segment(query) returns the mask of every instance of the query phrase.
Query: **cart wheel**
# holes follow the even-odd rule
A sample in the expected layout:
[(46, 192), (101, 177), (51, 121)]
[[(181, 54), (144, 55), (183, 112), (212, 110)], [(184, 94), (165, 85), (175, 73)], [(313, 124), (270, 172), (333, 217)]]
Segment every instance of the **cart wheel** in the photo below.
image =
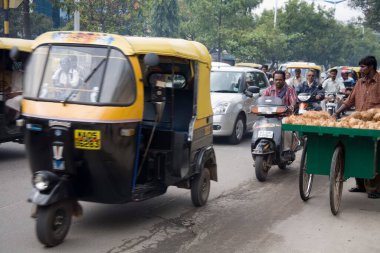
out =
[(191, 198), (194, 206), (199, 207), (205, 205), (208, 199), (209, 194), (210, 190), (210, 173), (208, 168), (204, 168), (199, 174), (195, 175), (195, 176), (191, 184)]
[(256, 177), (258, 180), (258, 181), (262, 182), (266, 181), (266, 179), (269, 169), (267, 163), (267, 159), (269, 159), (270, 158), (264, 159), (264, 157), (262, 156), (256, 156), (255, 161), (255, 171)]
[(38, 240), (43, 244), (49, 247), (52, 247), (62, 243), (66, 236), (70, 227), (71, 223), (73, 209), (72, 208), (72, 203), (69, 201), (62, 201), (49, 206), (39, 206), (37, 210), (37, 218), (36, 229)]
[(303, 201), (307, 201), (310, 197), (311, 190), (312, 188), (313, 178), (314, 174), (309, 174), (306, 172), (307, 168), (306, 166), (307, 164), (307, 141), (305, 138), (305, 141), (304, 148), (302, 153), (300, 166), (299, 175), (299, 188), (300, 196)]
[(334, 151), (331, 163), (330, 174), (330, 204), (331, 212), (336, 216), (339, 211), (341, 200), (343, 184), (344, 166), (344, 155), (342, 146), (337, 146)]

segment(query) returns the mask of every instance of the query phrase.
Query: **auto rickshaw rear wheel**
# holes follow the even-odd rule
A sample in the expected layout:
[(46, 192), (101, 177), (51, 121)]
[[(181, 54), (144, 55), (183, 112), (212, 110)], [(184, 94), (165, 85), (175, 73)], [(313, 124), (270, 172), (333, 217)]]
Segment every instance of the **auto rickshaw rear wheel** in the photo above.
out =
[(53, 247), (63, 242), (69, 230), (71, 223), (73, 211), (73, 205), (71, 201), (62, 201), (56, 203), (49, 206), (38, 206), (37, 211), (36, 230), (38, 239), (41, 243), (49, 247)]
[(331, 163), (330, 174), (330, 189), (329, 193), (330, 197), (330, 205), (331, 211), (333, 215), (337, 215), (338, 214), (341, 202), (342, 192), (344, 177), (343, 178), (344, 172), (344, 154), (342, 146), (337, 146), (334, 151)]
[(194, 206), (199, 207), (205, 205), (208, 199), (209, 194), (210, 190), (210, 172), (208, 168), (203, 168), (201, 172), (199, 174), (195, 175), (191, 183), (191, 198)]

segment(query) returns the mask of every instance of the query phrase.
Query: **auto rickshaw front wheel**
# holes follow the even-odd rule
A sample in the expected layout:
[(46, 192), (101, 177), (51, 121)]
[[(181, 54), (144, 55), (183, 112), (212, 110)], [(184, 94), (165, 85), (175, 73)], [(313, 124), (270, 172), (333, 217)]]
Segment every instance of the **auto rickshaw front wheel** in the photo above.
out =
[(68, 201), (63, 201), (56, 203), (49, 206), (38, 206), (37, 211), (36, 229), (38, 240), (43, 244), (49, 247), (53, 247), (63, 242), (69, 230), (71, 223), (73, 211), (73, 206), (72, 202)]
[(208, 199), (209, 194), (210, 190), (210, 172), (208, 168), (203, 168), (201, 172), (199, 174), (195, 175), (191, 183), (191, 198), (194, 206), (199, 207), (205, 205)]

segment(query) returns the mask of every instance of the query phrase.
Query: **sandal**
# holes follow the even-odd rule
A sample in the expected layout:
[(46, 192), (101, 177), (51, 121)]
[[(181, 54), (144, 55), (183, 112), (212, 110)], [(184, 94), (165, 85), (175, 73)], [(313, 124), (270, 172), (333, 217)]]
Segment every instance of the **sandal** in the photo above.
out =
[(368, 193), (368, 198), (375, 199), (376, 199), (380, 198), (380, 193), (378, 192), (371, 192), (373, 193)]
[(347, 191), (351, 192), (366, 192), (365, 189), (357, 187), (353, 187)]

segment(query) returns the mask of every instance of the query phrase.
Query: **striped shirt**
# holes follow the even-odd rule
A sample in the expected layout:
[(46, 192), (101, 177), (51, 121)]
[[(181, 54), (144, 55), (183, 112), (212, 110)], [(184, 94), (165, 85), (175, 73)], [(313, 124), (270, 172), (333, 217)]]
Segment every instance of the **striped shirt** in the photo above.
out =
[(285, 91), (285, 95), (282, 98), (284, 105), (288, 106), (292, 106), (294, 109), (294, 107), (296, 104), (297, 100), (297, 96), (294, 88), (293, 87), (286, 84), (281, 88), (283, 89), (277, 89), (275, 85), (273, 84), (264, 91), (263, 96), (265, 96), (280, 97), (279, 94)]

